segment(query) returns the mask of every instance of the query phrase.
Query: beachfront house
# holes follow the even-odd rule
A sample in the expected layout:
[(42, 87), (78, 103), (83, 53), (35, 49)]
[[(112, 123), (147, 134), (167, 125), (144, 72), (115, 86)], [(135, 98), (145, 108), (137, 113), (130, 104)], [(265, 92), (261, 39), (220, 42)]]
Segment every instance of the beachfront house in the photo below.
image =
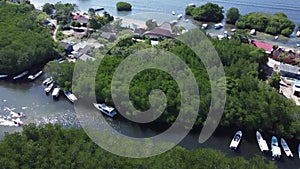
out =
[(61, 45), (64, 49), (66, 53), (67, 54), (72, 52), (73, 50), (73, 46), (69, 43), (61, 41), (59, 44), (60, 47)]
[(267, 43), (259, 41), (253, 40), (250, 42), (253, 46), (254, 46), (258, 48), (264, 49), (267, 54), (271, 54), (273, 51), (274, 45), (272, 44)]
[(175, 33), (174, 35), (171, 27), (171, 24), (166, 22), (162, 24), (149, 31), (144, 32), (143, 35), (143, 36), (147, 36), (151, 38), (152, 39), (158, 39), (162, 37), (170, 38), (174, 38), (175, 37)]
[(292, 50), (286, 51), (281, 48), (277, 48), (279, 49), (274, 50), (271, 57), (272, 57), (272, 59), (279, 61), (281, 61), (285, 63), (292, 64), (294, 65), (299, 63), (300, 61), (300, 54), (293, 51)]

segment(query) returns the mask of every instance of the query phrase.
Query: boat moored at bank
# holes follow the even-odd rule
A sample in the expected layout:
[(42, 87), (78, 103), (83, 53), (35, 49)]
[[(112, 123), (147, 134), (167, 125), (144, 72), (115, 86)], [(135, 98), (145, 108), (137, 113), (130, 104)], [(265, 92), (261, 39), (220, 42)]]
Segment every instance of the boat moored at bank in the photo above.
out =
[(279, 146), (278, 145), (278, 141), (276, 137), (274, 136), (273, 135), (271, 141), (271, 145), (272, 157), (275, 159), (279, 159), (281, 156), (281, 150)]
[(236, 150), (241, 140), (242, 136), (242, 131), (237, 131), (234, 136), (230, 144), (229, 148), (232, 149)]
[(76, 96), (72, 93), (68, 91), (65, 91), (63, 92), (64, 94), (67, 98), (67, 99), (73, 103), (78, 100)]
[(260, 132), (258, 131), (256, 131), (256, 136), (259, 147), (261, 151), (261, 152), (265, 152), (269, 151), (269, 148), (266, 141), (264, 140)]
[(28, 79), (33, 81), (34, 80), (40, 76), (43, 72), (42, 70), (33, 75), (29, 75), (28, 78)]
[(13, 80), (16, 80), (21, 78), (28, 74), (29, 71), (25, 71), (20, 74), (13, 77)]
[(293, 155), (288, 145), (284, 139), (282, 137), (281, 139), (281, 145), (284, 151), (288, 158), (289, 157), (293, 157)]

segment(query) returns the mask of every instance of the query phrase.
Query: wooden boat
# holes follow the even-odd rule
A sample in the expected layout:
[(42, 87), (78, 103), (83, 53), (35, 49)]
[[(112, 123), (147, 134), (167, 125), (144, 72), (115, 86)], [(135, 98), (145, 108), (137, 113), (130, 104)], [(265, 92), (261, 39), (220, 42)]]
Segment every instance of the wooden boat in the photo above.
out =
[(263, 152), (269, 151), (269, 150), (268, 146), (266, 142), (263, 138), (260, 132), (258, 131), (256, 131), (256, 136), (259, 147), (262, 153)]
[(54, 98), (58, 98), (58, 97), (60, 93), (60, 89), (61, 88), (57, 87), (53, 89), (52, 96)]
[(103, 103), (99, 104), (95, 103), (93, 103), (94, 107), (100, 111), (101, 112), (111, 117), (113, 117), (117, 114), (114, 108), (106, 105)]
[(237, 149), (238, 146), (241, 140), (242, 136), (242, 131), (237, 131), (234, 136), (230, 144), (229, 148), (232, 149)]
[(278, 145), (278, 141), (276, 137), (274, 136), (273, 135), (271, 141), (271, 145), (272, 157), (275, 159), (279, 159), (281, 155), (281, 150), (279, 146)]
[(38, 77), (44, 72), (42, 70), (37, 73), (33, 75), (28, 76), (29, 81), (30, 80), (34, 80)]
[(293, 157), (293, 155), (289, 147), (286, 142), (282, 137), (281, 139), (281, 145), (284, 151), (288, 158), (289, 157)]
[(20, 74), (12, 78), (15, 80), (19, 79), (20, 78), (21, 78), (27, 74), (28, 74), (29, 71), (25, 71)]
[(97, 12), (105, 9), (103, 8), (105, 7), (98, 7), (96, 8), (95, 9), (96, 13)]
[(64, 95), (68, 98), (69, 102), (70, 100), (73, 104), (76, 100), (77, 102), (77, 97), (75, 95), (68, 91), (64, 91)]

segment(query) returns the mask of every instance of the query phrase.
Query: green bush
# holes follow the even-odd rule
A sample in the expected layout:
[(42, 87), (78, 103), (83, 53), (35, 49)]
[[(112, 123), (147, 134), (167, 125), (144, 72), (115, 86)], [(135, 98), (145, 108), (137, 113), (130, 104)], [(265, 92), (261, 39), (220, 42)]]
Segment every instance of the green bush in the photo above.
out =
[(195, 8), (193, 7), (187, 7), (185, 13), (188, 15), (190, 15), (196, 20), (210, 22), (219, 22), (223, 19), (224, 19), (223, 11), (223, 7), (218, 6), (220, 5), (214, 4), (209, 2), (209, 3), (206, 4)]
[(124, 2), (118, 2), (116, 5), (118, 11), (131, 11), (132, 5), (130, 3)]

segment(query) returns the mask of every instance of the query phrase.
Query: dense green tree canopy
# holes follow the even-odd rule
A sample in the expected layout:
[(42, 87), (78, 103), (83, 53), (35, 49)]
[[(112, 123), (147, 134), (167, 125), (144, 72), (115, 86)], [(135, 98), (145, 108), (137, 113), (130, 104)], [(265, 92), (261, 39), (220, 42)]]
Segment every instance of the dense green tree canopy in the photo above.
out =
[[(239, 39), (232, 38), (231, 40), (220, 40), (211, 39), (211, 41), (217, 51), (222, 62), (225, 70), (227, 82), (226, 90), (227, 94), (225, 110), (221, 122), (221, 126), (235, 126), (244, 127), (251, 131), (260, 128), (266, 131), (273, 132), (283, 136), (299, 138), (300, 134), (300, 120), (297, 114), (300, 110), (292, 101), (286, 99), (280, 95), (268, 84), (260, 79), (265, 79), (262, 69), (265, 65), (267, 61), (267, 57), (262, 49), (258, 49), (248, 44), (241, 43)], [(131, 37), (121, 36), (112, 46), (97, 52), (93, 54), (103, 58), (99, 66), (93, 62), (82, 63), (80, 62), (76, 63), (82, 68), (76, 78), (74, 92), (87, 91), (78, 97), (91, 96), (93, 88), (88, 85), (95, 81), (96, 85), (96, 94), (98, 102), (105, 102), (110, 105), (114, 105), (111, 94), (111, 83), (113, 75), (120, 63), (126, 58), (138, 49), (150, 48), (150, 44), (139, 42), (134, 42)], [(180, 91), (176, 82), (170, 75), (158, 70), (149, 69), (141, 72), (134, 77), (130, 85), (129, 96), (134, 106), (139, 110), (146, 110), (150, 108), (149, 97), (150, 92), (154, 89), (160, 89), (166, 94), (167, 104), (165, 111), (156, 122), (163, 123), (171, 123), (175, 120), (180, 109)], [(168, 51), (180, 57), (189, 67), (195, 76), (200, 92), (200, 108), (196, 122), (196, 125), (202, 125), (205, 121), (211, 100), (210, 97), (210, 82), (204, 66), (199, 59), (187, 46), (175, 40), (165, 40), (154, 47), (159, 49)], [(140, 59), (147, 59), (147, 55), (151, 52), (146, 53), (140, 55)], [(95, 72), (98, 70), (93, 78), (89, 72)], [(124, 70), (124, 78), (129, 77)], [(61, 76), (62, 82), (68, 80)], [(123, 84), (119, 82), (120, 90)], [(136, 112), (126, 112), (130, 115)], [(100, 52), (104, 52), (105, 56)]]
[[(264, 158), (260, 156), (254, 156), (249, 161), (241, 157), (226, 157), (225, 154), (219, 151), (208, 149), (201, 149), (190, 151), (180, 147), (176, 147), (166, 153), (153, 157), (142, 159), (127, 158), (114, 155), (102, 149), (98, 146), (84, 133), (83, 129), (76, 129), (72, 128), (68, 129), (63, 129), (58, 125), (54, 125), (36, 126), (32, 124), (23, 127), (23, 133), (6, 134), (5, 139), (0, 141), (0, 167), (9, 169), (24, 168), (77, 168), (75, 169), (84, 168), (98, 169), (115, 168), (132, 168), (149, 169), (173, 168), (184, 169), (188, 168), (195, 169), (228, 168), (240, 169), (238, 168), (250, 169), (254, 168), (275, 169), (277, 168), (273, 162), (265, 162)], [(145, 150), (145, 148), (141, 146), (141, 150)]]
[(1, 14), (0, 25), (0, 74), (4, 74), (15, 75), (20, 73), (25, 70), (31, 69), (33, 66), (42, 64), (46, 63), (49, 59), (54, 58), (55, 53), (53, 49), (54, 45), (50, 35), (46, 26), (41, 25), (45, 20), (44, 15), (40, 12), (37, 11), (32, 8), (31, 4), (11, 4), (6, 2), (0, 1), (0, 10)]
[(288, 36), (293, 32), (295, 25), (292, 21), (288, 19), (286, 15), (282, 12), (276, 13), (273, 15), (265, 13), (257, 12), (253, 12), (246, 15), (241, 16), (239, 20), (235, 24), (238, 28), (245, 29), (243, 28), (254, 29), (274, 35), (281, 34), (285, 36)]
[(239, 10), (236, 8), (233, 7), (229, 9), (226, 14), (226, 22), (230, 24), (235, 24), (235, 22), (239, 19), (240, 15)]
[(224, 19), (223, 11), (223, 7), (218, 6), (220, 5), (214, 4), (209, 2), (209, 3), (206, 4), (195, 8), (196, 7), (192, 7), (188, 6), (186, 9), (186, 14), (189, 15), (190, 15), (196, 20), (210, 22), (219, 22), (223, 19)]
[(132, 5), (130, 3), (126, 2), (117, 2), (116, 5), (117, 10), (120, 11), (131, 11)]

